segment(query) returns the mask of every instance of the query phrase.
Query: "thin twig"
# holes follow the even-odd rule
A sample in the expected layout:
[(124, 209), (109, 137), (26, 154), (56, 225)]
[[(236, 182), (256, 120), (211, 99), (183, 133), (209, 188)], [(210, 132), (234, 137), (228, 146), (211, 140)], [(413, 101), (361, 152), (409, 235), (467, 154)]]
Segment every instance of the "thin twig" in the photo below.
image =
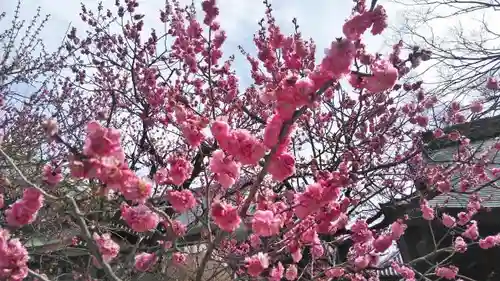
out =
[(136, 253), (140, 245), (140, 244), (144, 238), (145, 237), (140, 237), (137, 241), (136, 243), (127, 257), (124, 263), (124, 265), (117, 273), (117, 275), (122, 276), (125, 272), (128, 267), (127, 266), (132, 263), (132, 262), (134, 259)]
[(114, 281), (123, 281), (118, 277), (116, 276), (111, 267), (106, 261), (104, 261), (98, 247), (93, 239), (91, 234), (83, 217), (83, 215), (79, 209), (77, 204), (73, 197), (68, 196), (66, 197), (72, 204), (73, 210), (75, 218), (81, 230), (83, 237), (87, 243), (88, 246), (93, 254), (98, 260), (107, 275)]
[(47, 198), (52, 200), (56, 200), (59, 198), (50, 194), (49, 194), (39, 187), (27, 179), (22, 172), (17, 166), (14, 162), (12, 158), (0, 147), (0, 153), (9, 163), (12, 167), (16, 171), (23, 182), (23, 184), (36, 189)]
[(28, 271), (29, 275), (30, 275), (40, 280), (45, 281), (52, 281), (45, 276), (46, 275), (42, 275), (38, 273), (37, 273), (30, 269), (28, 269)]
[(151, 203), (147, 202), (146, 205), (148, 207), (156, 213), (161, 217), (167, 222), (170, 234), (175, 234), (175, 230), (173, 228), (173, 222), (170, 216), (160, 209), (156, 207)]

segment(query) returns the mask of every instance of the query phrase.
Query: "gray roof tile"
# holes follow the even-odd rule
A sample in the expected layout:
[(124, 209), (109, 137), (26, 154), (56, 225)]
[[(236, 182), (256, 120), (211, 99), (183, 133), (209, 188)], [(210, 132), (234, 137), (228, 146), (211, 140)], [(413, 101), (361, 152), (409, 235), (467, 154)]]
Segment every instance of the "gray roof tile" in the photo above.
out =
[(399, 250), (397, 252), (393, 254), (393, 256), (383, 263), (382, 267), (386, 267), (383, 269), (378, 270), (379, 275), (380, 277), (384, 277), (399, 276), (399, 274), (392, 268), (391, 263), (394, 262), (401, 264), (405, 263), (404, 262), (400, 253)]
[[(470, 194), (466, 193), (460, 192), (458, 188), (458, 181), (459, 175), (456, 175), (453, 184), (453, 189), (450, 193), (437, 196), (428, 202), (432, 206), (438, 206), (452, 208), (463, 208), (467, 206), (469, 200)], [(477, 191), (477, 195), (482, 199), (484, 207), (500, 207), (500, 188), (495, 184), (484, 187)], [(452, 161), (453, 155), (456, 151), (456, 145), (454, 146), (448, 147), (433, 151), (430, 156), (435, 161)], [(477, 141), (471, 144), (472, 150), (474, 153), (477, 149), (478, 152), (483, 151), (497, 142), (497, 138), (480, 141)], [(489, 166), (500, 166), (500, 154), (496, 154), (491, 156), (493, 164)], [(490, 178), (494, 178), (491, 174)]]

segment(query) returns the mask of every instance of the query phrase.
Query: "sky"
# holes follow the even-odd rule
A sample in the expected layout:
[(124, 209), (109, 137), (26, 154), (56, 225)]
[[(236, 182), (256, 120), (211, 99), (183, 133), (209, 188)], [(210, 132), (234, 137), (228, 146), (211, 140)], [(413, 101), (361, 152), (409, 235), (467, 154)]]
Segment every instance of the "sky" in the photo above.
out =
[[(276, 0), (271, 2), (278, 23), (286, 34), (292, 33), (293, 28), (292, 19), (296, 17), (304, 38), (313, 38), (317, 45), (318, 58), (321, 58), (324, 49), (328, 47), (335, 38), (342, 36), (342, 25), (351, 12), (352, 6), (352, 0), (314, 0), (310, 1), (296, 0)], [(244, 57), (239, 54), (237, 46), (241, 45), (250, 52), (254, 50), (252, 39), (253, 35), (258, 28), (258, 21), (264, 16), (265, 6), (260, 0), (247, 1), (227, 0), (218, 0), (217, 3), (220, 10), (219, 20), (223, 29), (227, 32), (227, 39), (224, 49), (226, 55), (235, 54), (237, 73), (243, 85), (249, 83), (249, 67)], [(79, 16), (80, 8), (80, 0), (23, 0), (20, 18), (28, 20), (35, 14), (38, 6), (42, 7), (42, 13), (51, 15), (51, 18), (43, 32), (42, 37), (49, 48), (56, 48), (62, 40), (65, 32), (71, 24), (81, 30), (86, 26), (82, 23)], [(163, 0), (139, 0), (139, 11), (145, 14), (145, 30), (152, 28), (162, 31), (163, 27), (158, 19), (160, 9), (165, 5)], [(365, 38), (369, 51), (374, 52), (382, 51), (392, 44), (386, 44), (384, 36), (372, 36), (368, 33)], [(12, 13), (17, 1), (9, 0), (0, 4), (0, 10)], [(395, 19), (400, 7), (387, 3), (383, 3), (387, 8), (390, 19)], [(89, 8), (96, 8), (98, 2), (94, 0), (83, 0), (82, 2)], [(114, 10), (114, 0), (103, 0), (104, 8), (109, 7)], [(196, 6), (200, 8), (201, 0), (195, 0)], [(4, 27), (6, 22), (0, 22), (0, 28)], [(182, 4), (190, 1), (181, 0)]]
[[(342, 36), (342, 25), (351, 12), (353, 0), (269, 0), (273, 7), (278, 24), (286, 34), (290, 34), (293, 29), (292, 18), (297, 18), (304, 38), (313, 38), (317, 45), (317, 58), (321, 59), (323, 52), (335, 38)], [(218, 19), (222, 27), (227, 33), (227, 40), (224, 46), (225, 57), (236, 54), (236, 70), (242, 86), (246, 86), (250, 83), (249, 66), (245, 58), (240, 54), (236, 46), (241, 45), (249, 52), (255, 51), (252, 40), (253, 35), (258, 28), (258, 21), (263, 17), (265, 8), (261, 0), (217, 0), (217, 4), (220, 9), (220, 15)], [(79, 15), (81, 2), (93, 10), (97, 7), (98, 0), (22, 0), (21, 19), (29, 20), (36, 12), (38, 5), (42, 10), (42, 14), (50, 14), (51, 18), (42, 32), (42, 37), (49, 49), (55, 49), (61, 42), (66, 31), (70, 25), (82, 30), (87, 26), (81, 22)], [(400, 28), (404, 22), (404, 17), (422, 8), (408, 4), (424, 0), (379, 0), (377, 4), (383, 4), (388, 14), (390, 28), (381, 36), (373, 36), (367, 32), (364, 37), (369, 52), (379, 52), (387, 54), (391, 48), (401, 37), (394, 29)], [(480, 21), (484, 16), (492, 22), (495, 13), (485, 13), (481, 11), (477, 13), (469, 13), (460, 17), (448, 18), (418, 23), (418, 30), (425, 34), (439, 38), (443, 38), (452, 34), (452, 27), (461, 24), (465, 32), (472, 36), (479, 34)], [(164, 0), (139, 0), (139, 11), (145, 14), (145, 31), (155, 28), (159, 31), (163, 30), (163, 26), (159, 21), (159, 11), (164, 5)], [(7, 0), (0, 3), (0, 10), (8, 13), (7, 20), (0, 21), (0, 29), (4, 29), (17, 3), (17, 0)], [(425, 80), (434, 83), (438, 76), (432, 71), (426, 71)], [(451, 12), (449, 7), (444, 6), (432, 12), (443, 14)], [(114, 9), (114, 0), (103, 0), (104, 7)], [(426, 21), (425, 13), (417, 16), (417, 20)], [(199, 10), (202, 0), (194, 0), (196, 6)], [(500, 26), (490, 25), (496, 31), (500, 33)], [(190, 3), (190, 0), (179, 0), (184, 4)], [(426, 70), (425, 65), (421, 65), (420, 70)], [(432, 34), (428, 26), (432, 27)], [(370, 0), (366, 0), (369, 6)], [(496, 41), (491, 44), (499, 43)]]

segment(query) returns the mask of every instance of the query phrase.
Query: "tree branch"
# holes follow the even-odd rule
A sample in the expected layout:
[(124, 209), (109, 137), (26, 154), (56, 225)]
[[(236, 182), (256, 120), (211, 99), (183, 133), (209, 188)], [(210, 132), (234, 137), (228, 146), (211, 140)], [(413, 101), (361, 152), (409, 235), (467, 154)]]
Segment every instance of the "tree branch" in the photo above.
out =
[(59, 198), (50, 194), (49, 194), (39, 187), (27, 179), (14, 162), (12, 158), (11, 159), (4, 150), (0, 147), (0, 153), (8, 162), (17, 173), (23, 182), (23, 184), (36, 189), (47, 198), (51, 199), (52, 200), (56, 200)]
[(98, 247), (95, 242), (90, 232), (84, 219), (83, 220), (83, 215), (79, 209), (77, 204), (73, 197), (67, 196), (66, 198), (72, 203), (72, 207), (75, 219), (81, 230), (83, 237), (94, 256), (99, 262), (103, 268), (106, 274), (114, 281), (123, 281), (117, 276), (116, 276), (111, 267), (108, 263), (104, 261)]

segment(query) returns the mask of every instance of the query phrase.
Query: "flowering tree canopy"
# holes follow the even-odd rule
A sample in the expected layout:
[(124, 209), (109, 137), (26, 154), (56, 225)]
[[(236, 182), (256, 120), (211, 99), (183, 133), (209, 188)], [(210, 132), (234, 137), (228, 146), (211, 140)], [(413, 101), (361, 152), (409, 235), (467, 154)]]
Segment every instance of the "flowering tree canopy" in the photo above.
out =
[[(499, 89), (499, 72), (500, 68), (498, 62), (500, 55), (497, 47), (500, 39), (498, 26), (494, 24), (493, 18), (498, 15), (500, 5), (498, 1), (481, 0), (475, 1), (448, 0), (444, 1), (416, 0), (394, 0), (390, 2), (410, 8), (404, 10), (404, 21), (396, 26), (398, 38), (404, 38), (407, 47), (415, 48), (419, 52), (433, 54), (425, 61), (420, 58), (415, 58), (412, 63), (420, 65), (419, 72), (432, 72), (426, 80), (429, 85), (428, 90), (440, 97), (440, 108), (449, 108), (452, 101), (468, 99), (470, 104), (472, 100), (484, 107), (480, 114), (484, 116), (498, 115)], [(437, 114), (434, 122), (441, 123), (441, 114)]]
[[(0, 121), (3, 139), (0, 145), (2, 172), (0, 206), (3, 215), (0, 233), (0, 280), (23, 280), (29, 276), (43, 280), (164, 280), (168, 278), (201, 281), (235, 278), (281, 280), (380, 280), (382, 269), (390, 268), (407, 281), (427, 276), (448, 279), (463, 278), (459, 266), (448, 259), (433, 260), (446, 252), (449, 257), (467, 252), (468, 247), (492, 248), (500, 244), (500, 235), (479, 235), (480, 220), (474, 217), (484, 208), (477, 191), (496, 182), (499, 170), (493, 166), (500, 142), (477, 147), (464, 132), (429, 126), (438, 97), (426, 92), (423, 82), (405, 83), (405, 76), (416, 67), (414, 59), (428, 60), (430, 53), (403, 48), (403, 42), (396, 42), (389, 54), (368, 53), (363, 39), (365, 34), (380, 35), (387, 26), (388, 20), (384, 6), (357, 0), (337, 39), (332, 37), (330, 47), (318, 54), (313, 39), (304, 39), (295, 20), (294, 32), (286, 35), (276, 23), (271, 5), (264, 0), (267, 9), (253, 38), (255, 50), (239, 49), (250, 65), (251, 86), (242, 88), (234, 66), (235, 55), (222, 52), (227, 35), (218, 21), (219, 11), (215, 0), (203, 0), (200, 7), (169, 0), (157, 15), (142, 14), (137, 0), (116, 1), (115, 7), (99, 4), (95, 10), (82, 5), (80, 16), (88, 30), (70, 29), (60, 49), (52, 56), (42, 56), (46, 82), (32, 96), (15, 99), (16, 88), (0, 87)], [(417, 201), (419, 218), (454, 231), (455, 241), (412, 260), (394, 261), (390, 258), (412, 219), (406, 212), (390, 215), (386, 208)], [(470, 194), (467, 205), (458, 215), (439, 212), (431, 199), (454, 192), (458, 181), (463, 194)], [(446, 125), (462, 124), (477, 118), (483, 109), (481, 103), (465, 104), (455, 101), (447, 112)], [(428, 141), (447, 141), (455, 147), (448, 160), (434, 161), (426, 147)], [(164, 31), (144, 31), (144, 18), (152, 17), (164, 26)], [(414, 265), (421, 259), (432, 260), (427, 273)], [(27, 62), (16, 60), (29, 78)], [(10, 65), (0, 59), (2, 70)], [(21, 162), (26, 156), (31, 162)]]

